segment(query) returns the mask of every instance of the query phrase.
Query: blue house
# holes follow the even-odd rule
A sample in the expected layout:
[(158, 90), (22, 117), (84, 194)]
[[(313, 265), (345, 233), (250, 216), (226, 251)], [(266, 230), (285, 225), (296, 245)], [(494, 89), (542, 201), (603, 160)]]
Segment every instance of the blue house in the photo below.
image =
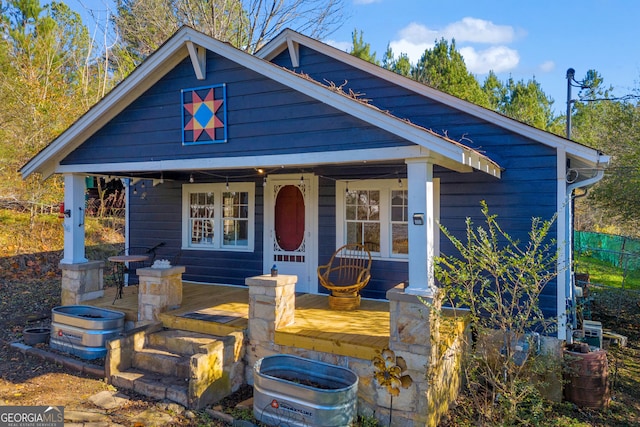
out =
[(571, 246), (573, 190), (598, 182), (609, 159), (600, 152), (443, 93), (287, 29), (253, 56), (190, 28), (182, 28), (113, 90), (21, 169), (22, 176), (63, 174), (65, 182), (65, 205), (71, 214), (65, 221), (64, 267), (86, 264), (83, 220), (85, 176), (122, 179), (127, 183), (127, 246), (152, 246), (164, 241), (166, 251), (181, 252), (180, 263), (186, 267), (184, 279), (201, 283), (243, 284), (246, 277), (267, 273), (275, 263), (281, 273), (298, 275), (296, 292), (323, 293), (315, 272), (337, 248), (348, 242), (366, 242), (373, 251), (372, 279), (362, 296), (383, 299), (387, 290), (403, 282), (408, 284), (407, 293), (429, 296), (434, 290), (433, 257), (453, 249), (439, 234), (439, 223), (455, 233), (464, 233), (466, 217), (479, 218), (482, 199), (514, 238), (526, 239), (533, 217), (548, 219), (558, 212), (559, 218), (554, 230), (559, 255), (557, 280), (546, 288), (540, 302), (545, 313), (559, 319), (558, 338), (566, 339), (570, 323), (566, 313), (572, 297)]

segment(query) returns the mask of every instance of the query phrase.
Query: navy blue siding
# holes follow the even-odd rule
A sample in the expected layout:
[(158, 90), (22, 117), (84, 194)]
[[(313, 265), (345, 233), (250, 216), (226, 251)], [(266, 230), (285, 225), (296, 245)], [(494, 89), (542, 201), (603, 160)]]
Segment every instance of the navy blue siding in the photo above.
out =
[[(319, 191), (319, 237), (320, 235), (318, 250), (318, 265), (324, 265), (329, 261), (331, 256), (336, 251), (336, 239), (335, 180), (325, 179), (321, 179)], [(405, 283), (408, 279), (408, 262), (396, 262), (377, 260), (374, 259), (372, 263), (371, 279), (369, 284), (362, 290), (362, 296), (368, 298), (373, 298), (382, 299), (386, 298), (386, 291), (392, 287), (400, 283)], [(326, 293), (328, 291), (320, 286), (319, 291)]]
[[(64, 160), (63, 164), (80, 164), (129, 162), (292, 153), (396, 146), (410, 143), (349, 116), (217, 55), (208, 52), (207, 81), (197, 81), (190, 60), (186, 59)], [(482, 224), (480, 201), (486, 200), (492, 213), (498, 214), (501, 226), (517, 239), (526, 240), (532, 217), (550, 218), (556, 211), (556, 157), (553, 149), (511, 133), (488, 122), (423, 97), (301, 46), (301, 71), (323, 84), (330, 80), (359, 94), (381, 109), (462, 142), (486, 154), (505, 168), (501, 180), (479, 172), (462, 174), (436, 167), (435, 176), (441, 180), (441, 223), (458, 235), (463, 236), (466, 218), (471, 216), (476, 224)], [(157, 254), (170, 258), (181, 250), (181, 182), (166, 180), (164, 184), (154, 187), (147, 181), (147, 197), (133, 196), (130, 205), (131, 246), (153, 246), (161, 241), (167, 243)], [(181, 251), (180, 264), (187, 266), (184, 279), (212, 283), (244, 284), (245, 277), (262, 274), (263, 216), (263, 190), (261, 178), (256, 178), (255, 252), (237, 252), (187, 250)], [(180, 89), (227, 83), (228, 143), (182, 146)], [(399, 171), (399, 176), (406, 178), (406, 166), (401, 163), (382, 168), (377, 165), (355, 165), (313, 170), (320, 178), (318, 222), (318, 264), (326, 263), (335, 249), (335, 179), (363, 179), (383, 176), (385, 171)], [(363, 293), (365, 297), (384, 298), (386, 290), (408, 279), (408, 263), (374, 260), (372, 281)], [(540, 303), (547, 314), (556, 314), (555, 283), (545, 290)], [(283, 66), (290, 65), (286, 51), (273, 61)], [(443, 253), (452, 253), (452, 246), (442, 238), (441, 245)]]
[[(441, 223), (457, 236), (464, 236), (466, 218), (470, 216), (477, 226), (483, 222), (480, 201), (486, 201), (491, 212), (498, 215), (499, 224), (515, 238), (526, 242), (532, 218), (551, 219), (557, 209), (556, 153), (554, 149), (511, 132), (475, 117), (417, 94), (303, 46), (300, 46), (300, 67), (295, 71), (304, 73), (319, 82), (333, 82), (337, 85), (344, 85), (344, 90), (358, 93), (379, 108), (395, 115), (459, 141), (497, 161), (505, 169), (500, 180), (479, 172), (463, 174), (436, 168), (434, 173), (441, 181)], [(554, 282), (545, 289), (540, 302), (543, 310), (547, 315), (556, 315), (556, 286)], [(287, 49), (272, 61), (280, 66), (292, 68)], [(453, 246), (443, 237), (441, 241), (442, 254), (453, 253)], [(397, 281), (390, 280), (386, 284), (387, 288), (393, 286)]]
[(157, 259), (172, 259), (179, 255), (179, 264), (187, 267), (183, 277), (186, 280), (208, 283), (218, 283), (244, 285), (245, 278), (262, 274), (263, 204), (263, 186), (256, 181), (255, 204), (255, 250), (251, 252), (181, 250), (182, 234), (182, 183), (169, 181), (154, 187), (146, 181), (146, 198), (141, 197), (141, 183), (137, 184), (138, 195), (131, 197), (129, 205), (130, 213), (130, 245), (151, 247), (161, 242), (166, 244), (157, 251)]
[[(208, 58), (206, 82), (195, 79), (190, 59), (186, 59), (93, 136), (64, 159), (63, 164), (84, 164), (127, 161), (131, 162), (212, 157), (226, 157), (244, 155), (250, 152), (254, 155), (279, 154), (410, 145), (408, 142), (326, 105), (210, 52)], [(211, 85), (227, 83), (227, 121), (228, 143), (181, 146), (181, 89)]]

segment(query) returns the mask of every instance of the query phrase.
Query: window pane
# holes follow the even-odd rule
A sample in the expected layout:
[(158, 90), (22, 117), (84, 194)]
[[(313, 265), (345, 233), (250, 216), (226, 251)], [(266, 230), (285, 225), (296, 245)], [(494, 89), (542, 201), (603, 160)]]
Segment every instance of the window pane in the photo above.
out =
[(380, 247), (380, 223), (375, 223), (368, 222), (363, 224), (364, 226), (364, 232), (363, 239), (358, 243), (365, 243), (371, 247)]
[(357, 209), (357, 220), (365, 220), (369, 219), (369, 213), (368, 206), (364, 205), (359, 205)]
[(395, 222), (399, 222), (404, 221), (404, 213), (405, 211), (403, 207), (399, 207), (395, 206), (393, 207), (392, 208), (392, 216), (391, 220)]
[(356, 207), (352, 205), (347, 205), (346, 208), (346, 219), (349, 220), (355, 220), (356, 218)]
[(408, 254), (408, 227), (406, 223), (402, 224), (392, 224), (392, 254)]
[(407, 209), (408, 201), (408, 194), (406, 190), (399, 191), (392, 191), (392, 221), (399, 221), (403, 222), (407, 221), (407, 217), (408, 207)]
[(370, 213), (369, 218), (373, 220), (379, 220), (380, 210), (380, 191), (369, 191), (369, 209)]
[(201, 245), (212, 245), (214, 236), (214, 197), (213, 193), (192, 193), (189, 195), (190, 205), (190, 215), (191, 243)]
[(223, 244), (226, 246), (248, 246), (248, 221), (240, 220), (224, 220), (224, 229)]
[(355, 205), (357, 202), (357, 193), (354, 191), (347, 191), (346, 194), (346, 204), (349, 205)]
[(191, 222), (191, 227), (192, 233), (191, 242), (197, 244), (207, 244), (209, 245), (213, 243), (214, 231), (213, 220), (201, 219), (192, 219)]
[(223, 213), (224, 217), (223, 226), (223, 246), (248, 246), (249, 242), (248, 237), (248, 231), (249, 227), (246, 218), (248, 218), (248, 192), (225, 192), (223, 195)]
[(362, 224), (357, 222), (348, 222), (347, 225), (347, 239), (346, 243), (350, 244), (351, 243), (360, 243), (362, 235)]

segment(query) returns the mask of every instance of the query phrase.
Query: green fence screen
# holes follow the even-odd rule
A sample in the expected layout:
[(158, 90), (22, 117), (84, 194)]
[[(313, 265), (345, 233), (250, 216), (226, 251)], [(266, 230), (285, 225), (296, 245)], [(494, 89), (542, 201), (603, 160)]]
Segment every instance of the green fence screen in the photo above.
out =
[(636, 270), (640, 269), (640, 239), (635, 239), (623, 236), (614, 235), (592, 232), (574, 231), (574, 250), (577, 255), (587, 255), (603, 261), (620, 268), (630, 270)]

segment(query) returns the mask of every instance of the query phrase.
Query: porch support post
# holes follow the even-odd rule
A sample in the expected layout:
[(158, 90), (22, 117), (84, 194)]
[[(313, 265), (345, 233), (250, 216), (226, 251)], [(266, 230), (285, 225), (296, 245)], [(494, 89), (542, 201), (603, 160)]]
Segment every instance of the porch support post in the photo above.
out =
[(574, 325), (571, 322), (575, 320), (573, 315), (575, 307), (570, 306), (571, 311), (568, 310), (568, 302), (572, 300), (573, 292), (573, 283), (572, 276), (573, 270), (571, 261), (572, 241), (572, 199), (571, 191), (567, 192), (567, 183), (566, 179), (567, 169), (567, 159), (565, 150), (557, 149), (557, 193), (558, 191), (557, 204), (558, 217), (557, 226), (557, 246), (558, 251), (557, 266), (558, 272), (557, 279), (557, 320), (558, 324), (557, 335), (559, 340), (571, 339), (571, 330)]
[(85, 180), (84, 176), (71, 174), (64, 174), (64, 202), (65, 210), (69, 210), (69, 216), (65, 215), (63, 227), (64, 229), (64, 256), (60, 263), (63, 264), (71, 264), (86, 263), (85, 252), (85, 229), (84, 225), (85, 211)]
[(409, 284), (404, 292), (415, 295), (430, 296), (434, 295), (434, 248), (436, 223), (435, 218), (435, 205), (433, 175), (433, 164), (427, 159), (412, 159), (406, 161), (407, 165), (408, 187), (408, 236), (409, 258), (408, 268), (409, 272)]

